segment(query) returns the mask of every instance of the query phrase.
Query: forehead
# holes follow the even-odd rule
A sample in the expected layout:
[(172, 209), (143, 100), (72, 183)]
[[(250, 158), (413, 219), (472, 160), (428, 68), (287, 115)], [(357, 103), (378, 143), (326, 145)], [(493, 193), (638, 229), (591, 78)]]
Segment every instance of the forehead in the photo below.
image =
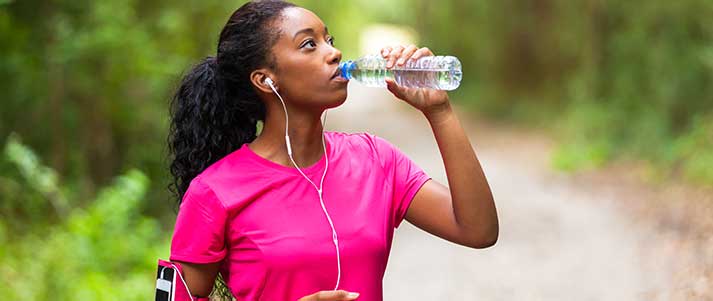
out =
[(306, 28), (312, 28), (318, 33), (324, 30), (325, 26), (321, 19), (314, 13), (306, 9), (299, 7), (286, 8), (282, 13), (281, 23), (280, 25), (282, 34), (282, 38), (292, 39), (297, 32)]

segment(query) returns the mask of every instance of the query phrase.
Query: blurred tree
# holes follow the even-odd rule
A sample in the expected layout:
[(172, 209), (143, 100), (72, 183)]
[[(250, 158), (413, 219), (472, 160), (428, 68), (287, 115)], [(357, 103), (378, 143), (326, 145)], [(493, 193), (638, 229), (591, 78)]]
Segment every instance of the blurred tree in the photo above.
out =
[[(554, 161), (557, 166), (565, 168), (600, 165), (614, 158), (621, 157), (647, 161), (663, 170), (679, 171), (697, 181), (713, 184), (713, 177), (703, 177), (689, 173), (689, 156), (679, 152), (679, 139), (692, 139), (702, 123), (713, 123), (710, 113), (713, 109), (713, 70), (711, 62), (713, 40), (713, 2), (702, 0), (670, 1), (627, 1), (596, 0), (580, 1), (552, 0), (535, 1), (513, 0), (496, 2), (477, 0), (470, 1), (456, 0), (438, 2), (419, 0), (413, 5), (419, 21), (414, 23), (424, 42), (438, 53), (451, 53), (462, 59), (465, 76), (462, 88), (453, 93), (455, 100), (470, 104), (480, 112), (502, 119), (542, 124), (557, 131), (564, 142)], [(700, 150), (701, 155), (712, 152)]]
[[(0, 39), (8, 42), (0, 45), (0, 55), (5, 58), (0, 63), (0, 87), (9, 92), (4, 109), (0, 113), (0, 137), (6, 137), (10, 130), (16, 131), (45, 158), (49, 158), (51, 166), (67, 178), (73, 198), (86, 199), (95, 193), (95, 187), (106, 184), (113, 176), (129, 166), (140, 166), (160, 185), (152, 190), (151, 199), (168, 201), (162, 183), (166, 182), (164, 141), (166, 132), (168, 99), (181, 72), (189, 68), (194, 59), (214, 52), (218, 31), (234, 7), (220, 1), (147, 2), (127, 1), (19, 1), (0, 7)], [(149, 208), (158, 209), (149, 203)]]
[[(161, 231), (157, 220), (140, 215), (140, 205), (148, 186), (148, 178), (138, 170), (130, 170), (124, 175), (117, 177), (109, 187), (101, 189), (97, 197), (85, 207), (76, 207), (64, 212), (51, 223), (38, 222), (48, 218), (47, 210), (28, 210), (28, 206), (39, 207), (44, 205), (19, 203), (22, 221), (34, 221), (28, 226), (34, 231), (18, 231), (16, 210), (7, 212), (5, 207), (0, 213), (0, 294), (6, 298), (28, 300), (146, 300), (153, 295), (153, 272), (156, 267), (157, 257), (167, 253), (169, 240)], [(21, 144), (17, 136), (12, 135), (4, 148), (4, 154), (0, 159), (4, 166), (20, 171), (20, 176), (13, 179), (20, 183), (26, 183), (23, 193), (34, 192), (49, 198), (56, 197), (62, 191), (54, 170), (41, 164), (32, 150)]]

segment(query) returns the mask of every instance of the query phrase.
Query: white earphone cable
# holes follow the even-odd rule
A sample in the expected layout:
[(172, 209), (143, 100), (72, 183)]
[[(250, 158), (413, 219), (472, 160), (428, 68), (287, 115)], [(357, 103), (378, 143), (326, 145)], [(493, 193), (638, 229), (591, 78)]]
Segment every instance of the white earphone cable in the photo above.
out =
[[(182, 275), (180, 270), (176, 266), (174, 263), (171, 263), (174, 269), (176, 274), (178, 274), (178, 275), (186, 290), (191, 300), (192, 301), (194, 300), (193, 296), (191, 293), (189, 288)], [(163, 275), (163, 270), (162, 273)]]
[(341, 275), (341, 267), (339, 246), (337, 233), (331, 218), (325, 207), (322, 195), (323, 182), (327, 172), (329, 164), (328, 156), (326, 148), (324, 133), (324, 125), (326, 122), (326, 115), (327, 111), (325, 110), (322, 122), (322, 142), (324, 150), (325, 162), (325, 169), (320, 182), (320, 186), (318, 188), (310, 178), (304, 174), (292, 157), (292, 153), (291, 144), (288, 133), (288, 127), (289, 121), (286, 106), (281, 96), (274, 87), (271, 79), (267, 78), (266, 82), (280, 99), (285, 113), (286, 122), (285, 123), (285, 138), (288, 154), (292, 162), (305, 179), (307, 179), (317, 191), (322, 209), (329, 223), (332, 230), (332, 237), (335, 247), (337, 255), (337, 264), (338, 270), (337, 281), (334, 290), (337, 290), (339, 286)]

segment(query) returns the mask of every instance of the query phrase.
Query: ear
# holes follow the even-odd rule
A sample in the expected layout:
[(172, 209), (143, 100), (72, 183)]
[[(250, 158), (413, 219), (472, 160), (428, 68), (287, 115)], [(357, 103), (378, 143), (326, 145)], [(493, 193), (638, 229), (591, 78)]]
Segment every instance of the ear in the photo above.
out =
[(251, 72), (250, 77), (251, 82), (259, 91), (270, 94), (274, 93), (270, 87), (265, 81), (268, 77), (272, 79), (274, 88), (278, 89), (277, 81), (275, 75), (267, 69), (261, 68), (263, 69), (258, 69)]

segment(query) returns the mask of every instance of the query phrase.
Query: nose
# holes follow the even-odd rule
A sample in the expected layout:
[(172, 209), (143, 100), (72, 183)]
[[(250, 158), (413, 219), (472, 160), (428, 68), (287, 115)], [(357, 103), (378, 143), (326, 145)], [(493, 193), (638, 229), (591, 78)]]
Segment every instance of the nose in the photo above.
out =
[(342, 52), (338, 49), (334, 47), (332, 47), (333, 49), (334, 50), (330, 53), (329, 60), (328, 60), (330, 64), (334, 64), (334, 63), (338, 64), (341, 61), (342, 57)]

